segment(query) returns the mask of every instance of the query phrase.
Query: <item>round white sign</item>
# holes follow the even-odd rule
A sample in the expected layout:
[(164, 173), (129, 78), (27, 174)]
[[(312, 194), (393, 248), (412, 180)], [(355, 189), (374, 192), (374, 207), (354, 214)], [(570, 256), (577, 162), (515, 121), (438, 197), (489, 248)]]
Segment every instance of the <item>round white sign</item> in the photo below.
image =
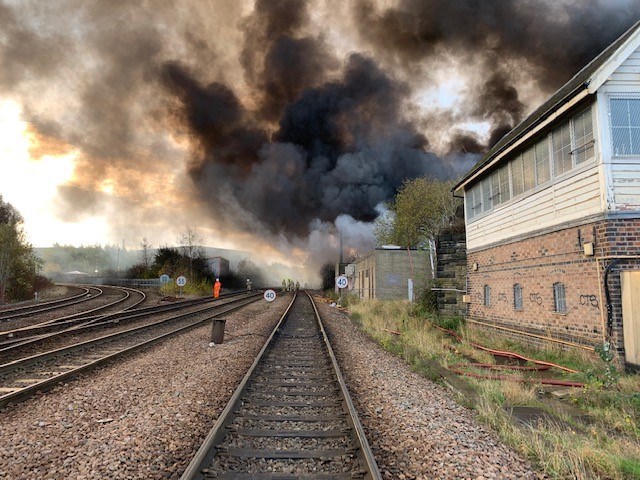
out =
[(344, 275), (342, 275), (336, 278), (336, 286), (341, 289), (346, 288), (348, 285), (348, 280), (346, 276)]
[(182, 287), (186, 285), (187, 284), (187, 280), (185, 276), (179, 276), (176, 280), (176, 284), (180, 287)]
[(263, 296), (266, 301), (271, 302), (276, 299), (276, 292), (273, 290), (270, 289), (265, 291)]
[(169, 282), (170, 280), (170, 279), (169, 275), (165, 274), (164, 274), (159, 277), (161, 285), (162, 284), (165, 284)]

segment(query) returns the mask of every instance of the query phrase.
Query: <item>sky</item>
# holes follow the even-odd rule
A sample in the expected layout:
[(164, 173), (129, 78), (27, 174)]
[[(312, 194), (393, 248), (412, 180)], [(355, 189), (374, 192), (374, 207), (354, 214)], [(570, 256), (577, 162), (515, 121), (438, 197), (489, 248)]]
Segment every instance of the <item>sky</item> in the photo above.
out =
[(316, 270), (319, 264), (337, 258), (339, 231), (348, 249), (365, 251), (374, 245), (372, 223), (405, 180), (425, 175), (452, 180), (465, 173), (489, 148), (640, 17), (640, 1), (616, 0), (325, 0), (302, 2), (295, 0), (164, 0), (131, 2), (127, 0), (0, 0), (0, 195), (23, 214), (26, 236), (34, 246), (120, 244), (137, 249), (145, 237), (153, 246), (172, 245), (187, 227), (195, 228), (207, 246), (250, 251), (267, 263), (280, 262)]

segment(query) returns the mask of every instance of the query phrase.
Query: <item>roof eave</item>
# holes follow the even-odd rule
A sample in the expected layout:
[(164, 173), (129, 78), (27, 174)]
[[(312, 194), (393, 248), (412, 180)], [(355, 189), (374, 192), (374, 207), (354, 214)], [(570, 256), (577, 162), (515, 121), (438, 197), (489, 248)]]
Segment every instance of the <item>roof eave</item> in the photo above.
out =
[[(558, 112), (563, 104), (568, 104), (577, 97), (583, 98), (585, 93), (590, 93), (588, 83), (585, 82), (564, 97), (541, 115), (538, 119), (510, 141), (494, 152), (485, 160), (484, 159), (478, 168), (472, 171), (453, 187), (452, 191), (457, 192), (464, 188), (467, 184), (476, 179), (478, 175), (482, 173), (492, 166), (507, 153), (528, 139), (531, 133), (537, 133), (541, 128), (547, 124), (549, 119), (557, 115), (553, 115)], [(584, 95), (580, 96), (581, 92)]]

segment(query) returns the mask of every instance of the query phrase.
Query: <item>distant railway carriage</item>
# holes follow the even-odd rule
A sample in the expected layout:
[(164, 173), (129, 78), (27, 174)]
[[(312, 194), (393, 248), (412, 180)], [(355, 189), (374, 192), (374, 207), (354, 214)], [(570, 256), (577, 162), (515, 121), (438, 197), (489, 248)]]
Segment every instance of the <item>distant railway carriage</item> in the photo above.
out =
[(457, 195), (464, 194), (468, 258), (468, 319), (470, 324), (540, 344), (559, 344), (589, 349), (610, 339), (618, 360), (636, 366), (640, 364), (640, 21), (613, 43), (519, 125), (499, 141), (454, 188)]

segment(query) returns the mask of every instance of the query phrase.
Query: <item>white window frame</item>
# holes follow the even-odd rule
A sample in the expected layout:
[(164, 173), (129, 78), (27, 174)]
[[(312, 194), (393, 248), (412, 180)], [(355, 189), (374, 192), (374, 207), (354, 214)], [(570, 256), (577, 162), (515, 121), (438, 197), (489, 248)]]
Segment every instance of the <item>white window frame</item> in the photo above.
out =
[[(539, 140), (517, 154), (506, 159), (502, 166), (490, 174), (483, 177), (472, 187), (468, 190), (470, 194), (478, 188), (480, 196), (479, 208), (473, 208), (479, 204), (471, 205), (468, 222), (477, 220), (493, 212), (495, 208), (521, 199), (531, 195), (558, 182), (575, 173), (597, 158), (595, 114), (595, 102), (585, 108), (580, 110), (569, 118), (563, 123), (557, 126), (546, 134), (543, 140)], [(563, 173), (556, 172), (553, 139), (553, 133), (565, 125), (569, 127), (571, 167)], [(523, 152), (533, 148), (534, 187), (525, 190), (524, 175), (521, 180), (523, 191), (515, 193), (514, 188), (514, 175), (515, 171), (513, 167), (515, 159), (520, 159), (524, 167)], [(488, 178), (489, 188), (493, 185), (492, 177), (503, 167), (507, 167), (509, 188), (509, 199), (495, 202), (494, 198), (498, 192), (491, 192), (488, 198), (490, 206), (483, 204), (482, 185)], [(575, 126), (574, 119), (588, 111), (591, 118), (593, 139), (579, 146), (575, 145)], [(542, 182), (538, 179), (537, 145), (542, 141), (547, 141), (549, 174), (550, 178)], [(575, 152), (593, 142), (593, 155), (579, 163), (576, 162)], [(640, 92), (635, 94), (628, 94), (625, 96), (640, 100)], [(474, 195), (469, 195), (470, 200), (474, 202)], [(615, 94), (613, 98), (621, 97), (622, 95)], [(610, 108), (610, 101), (607, 106)], [(524, 173), (524, 169), (520, 173)]]
[(611, 156), (614, 158), (627, 158), (640, 156), (640, 153), (622, 154), (615, 154), (614, 142), (613, 127), (611, 105), (611, 100), (635, 100), (640, 101), (640, 92), (621, 92), (619, 93), (607, 93), (607, 100), (606, 104), (610, 138), (609, 146), (611, 150)]

